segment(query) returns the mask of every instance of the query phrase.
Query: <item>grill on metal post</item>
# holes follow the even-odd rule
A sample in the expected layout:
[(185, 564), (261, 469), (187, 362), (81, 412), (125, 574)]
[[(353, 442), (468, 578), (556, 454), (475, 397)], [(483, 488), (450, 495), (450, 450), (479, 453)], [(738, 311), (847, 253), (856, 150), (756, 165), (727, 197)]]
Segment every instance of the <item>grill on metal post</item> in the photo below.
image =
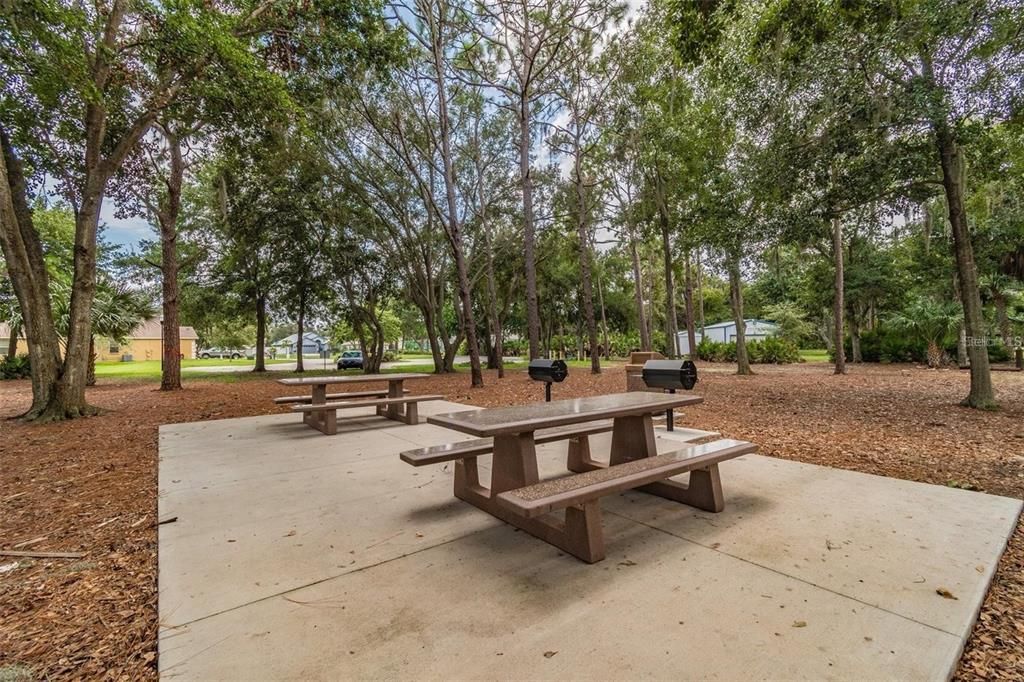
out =
[[(670, 394), (674, 394), (677, 389), (692, 390), (698, 381), (696, 365), (691, 361), (665, 360), (648, 360), (644, 365), (642, 372), (642, 377), (647, 387), (667, 390)], [(671, 408), (666, 411), (667, 431), (674, 431), (674, 420), (673, 411)]]
[(530, 362), (528, 368), (528, 374), (532, 380), (545, 382), (545, 402), (551, 402), (551, 384), (561, 382), (568, 376), (568, 369), (566, 364), (563, 360), (535, 359)]

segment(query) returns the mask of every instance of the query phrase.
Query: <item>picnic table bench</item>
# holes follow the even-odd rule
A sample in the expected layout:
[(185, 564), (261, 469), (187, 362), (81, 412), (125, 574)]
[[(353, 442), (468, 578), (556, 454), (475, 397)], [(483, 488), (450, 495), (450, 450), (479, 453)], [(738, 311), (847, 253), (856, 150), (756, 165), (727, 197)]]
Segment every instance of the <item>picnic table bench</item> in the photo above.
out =
[[(729, 439), (687, 445), (675, 452), (658, 455), (652, 417), (657, 413), (702, 402), (699, 396), (633, 392), (511, 407), (495, 408), (429, 416), (427, 422), (487, 439), (404, 452), (401, 459), (417, 466), (454, 460), (455, 496), (589, 563), (603, 560), (605, 553), (599, 502), (602, 496), (635, 489), (716, 513), (725, 507), (717, 464), (725, 460), (756, 451), (755, 444)], [(546, 481), (539, 481), (536, 444), (570, 438), (567, 467), (574, 474)], [(608, 462), (593, 460), (586, 440), (589, 435), (609, 430), (613, 433)], [(480, 484), (476, 457), (492, 451), (490, 487)], [(720, 434), (693, 430), (676, 434), (684, 440), (705, 440)], [(688, 472), (690, 480), (685, 484), (667, 479)], [(564, 509), (564, 520), (548, 515)]]
[[(404, 388), (404, 381), (428, 378), (429, 374), (397, 373), (388, 374), (308, 377), (279, 379), (278, 383), (288, 386), (310, 386), (312, 390), (309, 396), (286, 396), (275, 399), (275, 403), (282, 404), (299, 403), (292, 405), (291, 410), (302, 414), (304, 423), (328, 435), (337, 434), (337, 410), (374, 406), (378, 415), (409, 424), (418, 424), (418, 402), (443, 399), (442, 395), (408, 395), (409, 391)], [(355, 391), (344, 393), (327, 393), (327, 386), (340, 384), (386, 382), (387, 389)]]

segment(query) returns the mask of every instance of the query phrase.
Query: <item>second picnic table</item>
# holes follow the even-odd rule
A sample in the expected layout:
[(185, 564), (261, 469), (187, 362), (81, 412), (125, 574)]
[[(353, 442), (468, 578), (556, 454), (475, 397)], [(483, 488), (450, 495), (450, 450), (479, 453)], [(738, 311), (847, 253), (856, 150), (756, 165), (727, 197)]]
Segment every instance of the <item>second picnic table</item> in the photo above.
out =
[[(460, 458), (429, 455), (423, 461), (436, 462), (446, 459), (455, 460), (455, 496), (590, 563), (604, 559), (604, 542), (598, 502), (601, 496), (634, 488), (709, 511), (720, 512), (724, 505), (717, 462), (757, 450), (750, 442), (723, 439), (658, 456), (652, 415), (702, 402), (701, 396), (635, 392), (429, 416), (427, 422), (479, 437), (493, 437), (490, 488), (480, 485), (476, 457), (478, 450)], [(592, 459), (585, 440), (570, 445), (567, 467), (576, 475), (540, 482), (535, 444), (555, 440), (551, 432), (613, 418), (611, 445), (608, 464)], [(689, 471), (688, 485), (665, 479)], [(565, 510), (565, 520), (541, 518), (560, 508)], [(404, 453), (402, 458), (411, 463), (410, 453)]]
[[(405, 396), (404, 381), (428, 378), (430, 374), (414, 373), (393, 373), (387, 374), (300, 377), (278, 379), (278, 383), (288, 386), (309, 386), (313, 390), (309, 396), (290, 396), (274, 399), (277, 404), (299, 403), (291, 409), (302, 413), (304, 423), (328, 435), (336, 434), (336, 410), (369, 406), (374, 406), (379, 415), (408, 424), (418, 424), (417, 402), (441, 399), (443, 396)], [(381, 383), (387, 382), (387, 389), (328, 394), (326, 389), (330, 385), (361, 383)]]

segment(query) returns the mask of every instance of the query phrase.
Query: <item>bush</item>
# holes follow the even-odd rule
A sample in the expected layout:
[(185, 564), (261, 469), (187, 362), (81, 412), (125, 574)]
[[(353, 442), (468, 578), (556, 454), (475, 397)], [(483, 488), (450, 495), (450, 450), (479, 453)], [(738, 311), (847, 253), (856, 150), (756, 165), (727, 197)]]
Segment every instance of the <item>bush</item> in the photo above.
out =
[(19, 379), (30, 378), (31, 373), (29, 357), (25, 355), (20, 356), (6, 357), (0, 360), (0, 380)]
[[(861, 354), (863, 362), (896, 363), (927, 363), (927, 344), (903, 332), (883, 326), (878, 329), (864, 331), (861, 335)], [(852, 342), (848, 335), (844, 344), (847, 361), (852, 361)], [(956, 344), (954, 340), (950, 348), (946, 349), (951, 357), (956, 357)], [(835, 362), (835, 354), (833, 350), (829, 355), (831, 361)]]
[[(750, 363), (763, 364), (786, 364), (800, 362), (799, 349), (795, 343), (775, 337), (767, 337), (763, 340), (754, 340), (746, 343)], [(715, 362), (736, 362), (736, 342), (718, 342), (705, 338), (697, 345), (697, 355), (700, 360)]]
[(787, 364), (800, 362), (799, 348), (794, 342), (775, 337), (766, 337), (765, 339), (752, 341), (747, 344), (748, 353), (751, 362), (763, 364)]

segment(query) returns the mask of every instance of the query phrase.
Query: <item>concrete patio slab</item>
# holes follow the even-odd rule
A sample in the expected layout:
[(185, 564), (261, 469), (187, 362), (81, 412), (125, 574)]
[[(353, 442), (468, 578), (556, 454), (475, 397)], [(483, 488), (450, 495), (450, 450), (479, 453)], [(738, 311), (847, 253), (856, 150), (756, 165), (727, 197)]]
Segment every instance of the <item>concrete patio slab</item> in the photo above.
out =
[[(589, 566), (451, 497), (451, 465), (413, 468), (397, 459), (404, 449), (464, 439), (459, 434), (430, 425), (407, 426), (377, 417), (370, 410), (339, 421), (338, 436), (322, 436), (290, 414), (161, 427), (160, 440), (160, 518), (179, 517), (160, 529), (160, 673), (178, 679), (496, 678), (943, 679), (953, 670), (1003, 548), (1021, 510), (1021, 501), (748, 455), (721, 466), (728, 507), (712, 515), (637, 492), (611, 498), (603, 502), (608, 560)], [(564, 475), (564, 443), (538, 448), (542, 476)], [(424, 414), (471, 408), (450, 403), (424, 403)], [(659, 452), (679, 448), (671, 433), (659, 434)], [(596, 457), (607, 451), (609, 436), (592, 440)], [(949, 590), (957, 599), (939, 597), (939, 588)]]

